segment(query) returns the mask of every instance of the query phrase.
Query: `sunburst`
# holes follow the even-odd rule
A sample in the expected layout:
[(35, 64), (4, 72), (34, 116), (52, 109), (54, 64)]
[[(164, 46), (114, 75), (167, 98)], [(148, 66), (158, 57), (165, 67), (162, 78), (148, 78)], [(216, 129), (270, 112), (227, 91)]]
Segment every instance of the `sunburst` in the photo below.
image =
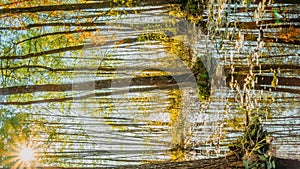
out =
[(17, 144), (11, 145), (11, 152), (2, 152), (3, 156), (6, 157), (8, 157), (1, 163), (8, 165), (12, 165), (11, 168), (14, 169), (21, 168), (34, 169), (36, 165), (36, 161), (37, 151), (36, 153), (37, 147), (32, 142), (26, 143), (22, 141)]
[(25, 162), (29, 162), (34, 160), (35, 159), (34, 155), (35, 153), (34, 149), (30, 148), (24, 146), (21, 151), (19, 155), (20, 159), (21, 159)]

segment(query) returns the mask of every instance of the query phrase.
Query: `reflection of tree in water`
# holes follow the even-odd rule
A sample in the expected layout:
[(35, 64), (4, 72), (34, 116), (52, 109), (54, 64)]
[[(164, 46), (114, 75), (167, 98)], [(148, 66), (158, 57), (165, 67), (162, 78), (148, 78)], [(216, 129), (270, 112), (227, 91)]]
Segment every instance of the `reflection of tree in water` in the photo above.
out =
[[(259, 6), (239, 7), (230, 7), (228, 15), (224, 19), (231, 22), (224, 23), (223, 27), (226, 28), (217, 32), (224, 38), (216, 40), (220, 48), (219, 53), (223, 55), (222, 59), (224, 63), (227, 85), (237, 89), (229, 99), (232, 99), (232, 105), (237, 105), (241, 108), (235, 111), (232, 120), (228, 120), (226, 126), (236, 125), (237, 126), (250, 124), (249, 118), (255, 119), (256, 117), (260, 117), (259, 121), (263, 122), (264, 129), (275, 138), (273, 145), (273, 155), (280, 157), (282, 152), (276, 150), (276, 148), (282, 149), (291, 143), (293, 146), (298, 147), (299, 137), (296, 133), (297, 128), (293, 125), (298, 123), (296, 119), (287, 124), (274, 120), (279, 117), (282, 118), (297, 117), (298, 104), (293, 103), (288, 106), (282, 103), (283, 100), (292, 98), (296, 99), (299, 92), (299, 82), (298, 59), (299, 51), (297, 35), (295, 35), (298, 30), (298, 13), (294, 11), (295, 5), (277, 5), (259, 3)], [(290, 158), (297, 158), (297, 154), (290, 150), (286, 149), (285, 153), (290, 154)], [(242, 12), (254, 13), (253, 17), (249, 16), (239, 17)], [(278, 128), (279, 126), (292, 127), (284, 131)], [(278, 18), (275, 12), (279, 12), (284, 18)], [(239, 112), (243, 116), (238, 116)], [(243, 117), (249, 117), (248, 119)]]

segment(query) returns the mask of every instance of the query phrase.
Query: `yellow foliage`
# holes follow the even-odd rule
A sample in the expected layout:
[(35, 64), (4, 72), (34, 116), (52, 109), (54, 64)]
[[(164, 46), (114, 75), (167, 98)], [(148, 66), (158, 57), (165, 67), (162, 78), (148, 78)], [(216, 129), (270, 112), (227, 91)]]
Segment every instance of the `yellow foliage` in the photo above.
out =
[(178, 121), (178, 118), (180, 114), (180, 109), (179, 105), (181, 100), (180, 99), (180, 91), (179, 89), (175, 89), (170, 92), (170, 98), (174, 99), (173, 100), (173, 102), (171, 102), (169, 107), (170, 119), (170, 124), (171, 126), (176, 122)]
[(289, 27), (291, 28), (283, 29), (279, 32), (277, 33), (277, 37), (284, 40), (284, 41), (289, 42), (294, 42), (296, 40), (300, 40), (300, 28), (294, 28), (294, 26), (292, 25)]

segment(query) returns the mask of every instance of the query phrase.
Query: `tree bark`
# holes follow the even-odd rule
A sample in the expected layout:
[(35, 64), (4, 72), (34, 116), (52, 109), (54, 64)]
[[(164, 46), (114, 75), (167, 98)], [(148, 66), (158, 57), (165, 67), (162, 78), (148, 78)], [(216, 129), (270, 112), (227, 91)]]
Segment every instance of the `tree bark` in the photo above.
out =
[[(229, 155), (231, 156), (217, 158), (203, 159), (190, 161), (176, 162), (170, 162), (152, 163), (140, 165), (131, 165), (112, 167), (96, 167), (98, 168), (105, 169), (103, 168), (110, 169), (160, 169), (240, 169), (245, 168), (239, 164), (241, 163), (237, 161), (239, 160), (233, 155)], [(40, 169), (63, 169), (63, 168), (57, 167), (43, 167)], [(65, 168), (66, 169), (81, 169), (79, 168)]]
[(27, 105), (44, 103), (59, 102), (64, 102), (74, 100), (80, 100), (87, 99), (91, 97), (101, 97), (114, 95), (122, 93), (127, 93), (125, 92), (131, 93), (138, 92), (142, 92), (154, 90), (172, 89), (176, 89), (178, 88), (177, 84), (175, 84), (171, 85), (157, 86), (153, 87), (141, 88), (131, 89), (127, 91), (128, 90), (124, 90), (113, 92), (108, 92), (88, 94), (86, 95), (74, 97), (58, 98), (48, 99), (38, 100), (19, 102), (10, 101), (6, 102), (0, 102), (0, 105)]
[[(272, 84), (273, 78), (272, 76), (256, 76), (257, 80), (257, 82), (254, 89), (261, 90), (268, 90), (282, 92), (288, 92), (298, 94), (300, 94), (300, 90), (298, 89), (292, 88), (295, 87), (299, 87), (300, 85), (300, 78), (286, 77), (277, 77), (278, 81), (277, 87), (271, 87), (271, 82)], [(243, 86), (247, 77), (247, 75), (243, 74), (235, 74), (233, 75), (227, 75), (226, 79), (226, 83), (229, 85), (231, 81), (231, 80), (233, 76), (234, 81), (235, 81), (241, 86)], [(270, 86), (264, 86), (266, 85), (270, 85)], [(282, 87), (284, 86), (285, 88)]]
[[(42, 12), (57, 11), (71, 11), (76, 10), (93, 9), (108, 8), (113, 7), (118, 5), (120, 5), (111, 1), (98, 1), (100, 2), (90, 3), (68, 4), (57, 5), (39, 6), (20, 8), (4, 8), (0, 9), (0, 14), (11, 14), (30, 13)], [(161, 5), (173, 3), (179, 3), (182, 1), (180, 0), (141, 0), (134, 3), (137, 4), (141, 6), (150, 5)]]
[(105, 80), (101, 80), (85, 82), (68, 84), (54, 84), (34, 85), (16, 86), (4, 88), (0, 88), (0, 94), (2, 95), (21, 94), (37, 92), (55, 92), (76, 91), (83, 91), (98, 90), (106, 88), (115, 87), (127, 87), (129, 86), (124, 86), (124, 82), (130, 82), (130, 86), (143, 86), (145, 85), (158, 86), (183, 83), (186, 82), (191, 82), (195, 79), (191, 78), (190, 74), (186, 73), (186, 74), (177, 75), (173, 76), (161, 76), (143, 77), (127, 78), (111, 80), (112, 79)]
[[(87, 22), (81, 23), (63, 22), (52, 22), (50, 23), (36, 23), (30, 24), (23, 26), (2, 27), (0, 27), (0, 30), (27, 30), (33, 28), (41, 27), (58, 26), (62, 26), (69, 27), (76, 26), (80, 27), (89, 26), (104, 26), (108, 25), (105, 23), (101, 23)], [(125, 26), (127, 25), (125, 24), (121, 24)]]

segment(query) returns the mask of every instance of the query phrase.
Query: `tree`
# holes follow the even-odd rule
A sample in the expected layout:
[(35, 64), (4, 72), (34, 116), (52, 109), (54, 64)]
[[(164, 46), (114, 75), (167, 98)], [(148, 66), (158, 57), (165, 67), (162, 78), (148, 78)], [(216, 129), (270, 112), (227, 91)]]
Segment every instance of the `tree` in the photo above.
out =
[[(170, 105), (167, 111), (173, 117), (171, 122), (165, 122), (148, 119), (143, 120), (134, 117), (130, 114), (115, 113), (117, 106), (123, 105), (123, 109), (131, 108), (143, 114), (148, 111), (145, 93), (153, 96), (152, 92), (156, 90), (167, 91), (167, 96), (178, 90), (178, 84), (192, 82), (193, 78), (185, 73), (179, 72), (175, 75), (170, 75), (177, 67), (173, 67), (171, 58), (167, 66), (170, 72), (165, 72), (159, 69), (162, 64), (147, 70), (141, 64), (155, 62), (144, 58), (140, 59), (126, 58), (120, 53), (114, 53), (114, 48), (125, 50), (124, 46), (132, 46), (132, 48), (140, 48), (144, 45), (151, 45), (155, 44), (169, 55), (180, 55), (185, 62), (188, 68), (192, 68), (203, 86), (203, 96), (207, 96), (208, 77), (200, 78), (206, 74), (205, 69), (198, 69), (189, 60), (192, 54), (191, 50), (181, 42), (168, 37), (163, 33), (156, 34), (138, 33), (133, 36), (129, 36), (131, 29), (135, 24), (117, 23), (128, 14), (136, 14), (168, 9), (167, 3), (180, 3), (177, 0), (169, 1), (141, 1), (136, 4), (132, 1), (113, 1), (89, 2), (73, 1), (58, 4), (54, 1), (14, 1), (1, 4), (0, 15), (1, 22), (0, 31), (3, 37), (0, 53), (1, 88), (0, 93), (2, 98), (1, 105), (5, 111), (19, 110), (19, 113), (12, 113), (21, 124), (16, 128), (28, 128), (23, 132), (16, 129), (16, 134), (25, 134), (24, 140), (30, 140), (35, 136), (34, 141), (40, 144), (47, 144), (46, 148), (42, 148), (37, 160), (45, 165), (60, 166), (93, 166), (106, 161), (121, 161), (125, 163), (135, 162), (124, 158), (127, 154), (139, 155), (146, 152), (142, 147), (156, 145), (158, 140), (144, 130), (148, 130), (164, 138), (164, 133), (158, 127), (169, 127), (178, 121), (178, 107)], [(117, 144), (133, 147), (138, 150), (109, 151), (104, 147), (98, 147), (102, 144), (115, 148)], [(130, 81), (129, 100), (137, 107), (131, 107), (120, 93), (127, 92), (126, 86), (122, 86), (122, 81)], [(135, 133), (144, 132), (145, 136), (140, 139), (132, 136), (125, 136), (122, 132)], [(100, 136), (97, 126), (110, 126)], [(163, 5), (146, 8), (135, 8), (134, 5)], [(92, 52), (96, 50), (103, 52), (85, 57), (86, 52)], [(120, 32), (116, 36), (106, 35), (110, 31)], [(178, 93), (174, 99), (174, 105), (179, 104)], [(162, 109), (160, 105), (152, 104), (156, 111)], [(9, 120), (1, 119), (6, 125), (10, 124)], [(160, 50), (154, 50), (152, 54), (159, 54)], [(111, 143), (106, 140), (114, 138), (115, 142)], [(8, 151), (12, 148), (2, 147), (4, 151)], [(18, 165), (11, 163), (6, 163), (5, 166)], [(88, 78), (96, 77), (95, 83)], [(95, 85), (94, 91), (90, 90), (91, 86)], [(82, 112), (90, 113), (83, 117)], [(152, 151), (159, 154), (162, 150)], [(89, 131), (89, 140), (85, 139)], [(172, 143), (163, 143), (170, 147)], [(13, 134), (4, 132), (0, 135)], [(159, 63), (166, 63), (166, 61), (159, 61)], [(144, 107), (140, 106), (140, 102), (144, 104)], [(111, 87), (114, 81), (115, 88)], [(151, 27), (150, 32), (155, 30)], [(136, 71), (136, 74), (129, 71)]]

